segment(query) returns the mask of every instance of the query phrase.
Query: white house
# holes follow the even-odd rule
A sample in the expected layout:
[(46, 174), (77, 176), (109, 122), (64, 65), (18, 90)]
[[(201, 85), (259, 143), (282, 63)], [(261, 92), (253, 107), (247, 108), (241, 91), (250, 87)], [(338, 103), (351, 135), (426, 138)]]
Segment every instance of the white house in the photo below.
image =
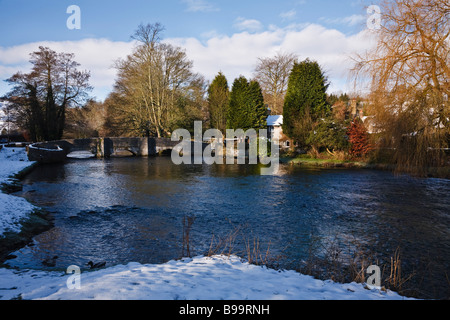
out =
[(283, 133), (282, 124), (283, 126), (283, 116), (281, 115), (270, 115), (267, 119), (267, 123), (268, 133), (269, 139), (275, 139), (279, 141), (281, 147), (284, 148), (289, 148), (291, 143), (290, 141)]
[(267, 119), (268, 135), (270, 139), (274, 139), (281, 140), (282, 136), (283, 115), (269, 115)]

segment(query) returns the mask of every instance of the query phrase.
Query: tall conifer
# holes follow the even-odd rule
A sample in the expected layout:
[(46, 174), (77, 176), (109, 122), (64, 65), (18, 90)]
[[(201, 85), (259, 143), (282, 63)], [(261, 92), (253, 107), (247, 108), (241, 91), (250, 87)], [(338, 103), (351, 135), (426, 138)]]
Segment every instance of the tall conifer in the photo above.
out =
[(254, 81), (248, 81), (245, 77), (241, 76), (234, 81), (230, 97), (230, 101), (227, 124), (227, 129), (240, 129), (247, 130), (252, 128), (255, 129), (265, 128), (267, 124), (266, 120), (267, 116), (267, 111), (265, 106), (261, 88), (258, 82)]
[(208, 89), (208, 109), (210, 116), (210, 121), (211, 127), (221, 130), (223, 133), (226, 128), (227, 115), (228, 111), (229, 103), (229, 96), (230, 94), (227, 80), (225, 76), (220, 72), (214, 79)]
[(309, 134), (312, 129), (312, 125), (318, 119), (325, 116), (331, 109), (327, 101), (326, 91), (328, 87), (327, 79), (318, 62), (307, 59), (299, 63), (295, 63), (289, 78), (288, 88), (284, 104), (283, 121), (283, 130), (285, 134), (304, 145), (306, 143), (305, 139)]

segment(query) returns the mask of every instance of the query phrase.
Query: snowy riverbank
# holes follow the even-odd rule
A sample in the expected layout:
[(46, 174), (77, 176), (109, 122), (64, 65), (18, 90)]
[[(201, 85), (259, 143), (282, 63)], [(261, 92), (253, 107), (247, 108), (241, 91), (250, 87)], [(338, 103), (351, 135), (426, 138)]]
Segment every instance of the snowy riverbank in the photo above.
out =
[(136, 263), (131, 263), (91, 272), (84, 272), (79, 275), (79, 289), (69, 289), (67, 285), (75, 287), (77, 274), (67, 275), (56, 272), (0, 270), (1, 287), (0, 291), (1, 299), (10, 299), (19, 297), (23, 299), (68, 300), (82, 300), (86, 299), (105, 300), (250, 300), (381, 300), (404, 299), (393, 292), (386, 292), (375, 289), (367, 290), (360, 284), (339, 284), (328, 281), (322, 281), (291, 271), (278, 271), (246, 263), (237, 257), (213, 256), (215, 257), (196, 257), (192, 259), (187, 258), (158, 265), (143, 265)]
[[(37, 208), (28, 203), (25, 199), (5, 194), (0, 192), (0, 237), (3, 237), (5, 233), (10, 232), (18, 233), (21, 229), (21, 221), (29, 216)], [(13, 177), (14, 175), (34, 164), (28, 160), (27, 155), (24, 148), (6, 148), (6, 147), (0, 150), (0, 185), (12, 182)]]
[[(85, 299), (108, 300), (177, 300), (181, 299), (194, 300), (355, 300), (401, 300), (405, 298), (393, 292), (376, 289), (369, 290), (362, 284), (340, 284), (329, 281), (322, 281), (291, 271), (279, 271), (249, 264), (236, 257), (216, 256), (212, 257), (196, 257), (192, 259), (183, 259), (156, 265), (146, 265), (131, 263), (79, 274), (66, 274), (62, 272), (50, 272), (34, 270), (20, 270), (0, 269), (0, 300), (20, 299), (76, 300)], [(19, 222), (36, 208), (23, 199), (0, 193), (0, 237), (5, 231), (17, 233), (20, 229)], [(7, 182), (8, 178), (33, 164), (26, 159), (25, 149), (21, 148), (12, 149), (4, 148), (0, 153), (0, 183)]]

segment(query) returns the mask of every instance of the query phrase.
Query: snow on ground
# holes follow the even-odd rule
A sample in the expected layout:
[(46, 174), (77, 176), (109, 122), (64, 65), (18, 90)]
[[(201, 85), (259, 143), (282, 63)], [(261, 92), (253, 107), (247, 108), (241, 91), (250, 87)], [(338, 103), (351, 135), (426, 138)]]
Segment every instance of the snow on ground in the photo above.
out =
[[(21, 228), (20, 221), (28, 216), (36, 208), (26, 201), (25, 199), (0, 193), (0, 237), (3, 236), (5, 232), (20, 232)], [(4, 148), (0, 150), (0, 185), (3, 183), (8, 183), (13, 175), (18, 173), (33, 164), (32, 162), (28, 161), (27, 155), (24, 148)]]
[[(137, 263), (130, 263), (126, 265), (119, 265), (94, 271), (83, 271), (79, 274), (52, 271), (0, 269), (0, 300), (19, 298), (25, 299), (72, 300), (94, 299), (99, 300), (226, 300), (382, 300), (400, 300), (405, 298), (393, 292), (376, 289), (369, 290), (362, 284), (340, 284), (329, 281), (323, 281), (292, 271), (279, 271), (260, 266), (249, 264), (234, 256), (228, 257), (222, 256), (206, 257), (200, 256), (191, 259), (187, 258), (162, 264), (152, 265), (144, 265)], [(18, 230), (20, 218), (26, 216), (34, 207), (21, 198), (0, 193), (0, 230)], [(0, 182), (6, 182), (10, 176), (33, 164), (27, 160), (24, 148), (4, 149), (0, 153)]]
[(20, 223), (22, 220), (27, 218), (32, 211), (37, 209), (25, 200), (25, 199), (4, 194), (0, 193), (0, 238), (7, 232), (19, 233), (22, 227)]
[(13, 148), (8, 148), (4, 147), (4, 148), (0, 150), (0, 184), (8, 181), (10, 177), (28, 167), (34, 163), (29, 161), (26, 153), (25, 148), (21, 148), (17, 147)]
[[(390, 300), (405, 299), (392, 291), (387, 292), (376, 289), (368, 290), (361, 284), (340, 284), (329, 281), (322, 281), (291, 271), (278, 271), (259, 266), (249, 264), (234, 256), (228, 257), (224, 256), (204, 257), (200, 256), (192, 259), (187, 258), (162, 264), (146, 265), (131, 263), (95, 271), (83, 272), (79, 275), (54, 272), (32, 271), (17, 271), (0, 269), (0, 299), (10, 299), (19, 297), (23, 299), (68, 300), (223, 300)], [(79, 282), (79, 290), (75, 287)]]

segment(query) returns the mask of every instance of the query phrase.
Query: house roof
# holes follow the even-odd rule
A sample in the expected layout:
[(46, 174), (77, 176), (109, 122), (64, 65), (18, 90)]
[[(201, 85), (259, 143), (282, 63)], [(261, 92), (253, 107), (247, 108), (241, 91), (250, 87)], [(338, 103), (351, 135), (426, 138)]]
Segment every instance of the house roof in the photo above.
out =
[(282, 126), (283, 124), (283, 116), (281, 115), (270, 115), (272, 116), (268, 116), (267, 121), (267, 126), (271, 126), (273, 127), (278, 126)]

